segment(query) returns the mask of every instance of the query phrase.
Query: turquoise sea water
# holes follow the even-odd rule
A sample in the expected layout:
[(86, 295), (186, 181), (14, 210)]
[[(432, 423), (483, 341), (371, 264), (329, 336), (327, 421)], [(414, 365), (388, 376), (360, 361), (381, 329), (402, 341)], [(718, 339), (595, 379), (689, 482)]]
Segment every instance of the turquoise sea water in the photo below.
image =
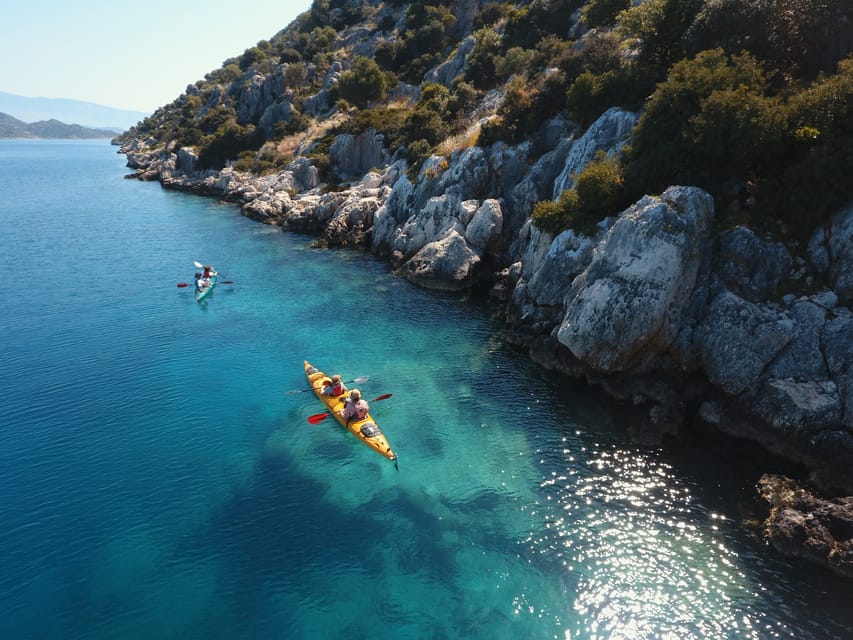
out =
[[(0, 617), (0, 637), (20, 639), (255, 638), (558, 638), (562, 639), (853, 638), (850, 583), (772, 553), (744, 522), (754, 511), (754, 474), (718, 443), (698, 451), (638, 448), (625, 436), (631, 420), (597, 392), (544, 374), (501, 340), (501, 323), (489, 307), (465, 297), (422, 291), (389, 274), (387, 265), (361, 253), (312, 249), (309, 239), (240, 218), (238, 208), (123, 178), (125, 158), (105, 142), (0, 141)], [(305, 419), (323, 408), (304, 388), (302, 362), (306, 358), (325, 371), (370, 378), (360, 386), (367, 399), (394, 394), (370, 408), (400, 458), (398, 470), (329, 420), (312, 427)], [(220, 285), (203, 305), (175, 283), (192, 279), (194, 260), (214, 264), (233, 285)]]

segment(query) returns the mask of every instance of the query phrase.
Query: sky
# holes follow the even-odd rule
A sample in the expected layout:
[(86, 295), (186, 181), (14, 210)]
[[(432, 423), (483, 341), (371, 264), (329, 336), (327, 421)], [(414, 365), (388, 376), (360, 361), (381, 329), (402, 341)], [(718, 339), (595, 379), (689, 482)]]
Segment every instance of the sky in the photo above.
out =
[(268, 40), (311, 6), (311, 0), (154, 0), (131, 2), (120, 0), (4, 0), (0, 5), (0, 91), (30, 97), (75, 99), (111, 107), (150, 113), (178, 97), (187, 87), (222, 65), (226, 59), (238, 56), (261, 40)]

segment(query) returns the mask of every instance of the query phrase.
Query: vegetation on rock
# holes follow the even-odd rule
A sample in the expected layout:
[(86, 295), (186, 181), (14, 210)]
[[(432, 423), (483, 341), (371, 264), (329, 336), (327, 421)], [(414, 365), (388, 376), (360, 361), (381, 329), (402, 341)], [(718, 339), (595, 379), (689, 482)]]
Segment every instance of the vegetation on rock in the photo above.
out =
[[(542, 229), (555, 234), (569, 226), (588, 230), (597, 218), (616, 212), (644, 193), (658, 193), (671, 184), (698, 185), (715, 196), (719, 211), (734, 212), (760, 229), (799, 241), (832, 210), (853, 196), (853, 184), (847, 178), (853, 168), (853, 0), (811, 2), (804, 0), (646, 0), (638, 4), (623, 0), (536, 0), (480, 2), (476, 15), (466, 15), (462, 5), (448, 0), (409, 2), (403, 0), (315, 0), (310, 10), (285, 29), (234, 57), (122, 136), (153, 140), (155, 145), (193, 147), (201, 168), (219, 168), (235, 162), (240, 169), (262, 172), (281, 167), (298, 154), (312, 158), (325, 181), (337, 181), (327, 154), (335, 134), (376, 130), (393, 156), (407, 159), (412, 178), (427, 157), (457, 139), (484, 146), (502, 142), (512, 146), (536, 137), (550, 119), (562, 114), (575, 123), (579, 133), (613, 105), (641, 114), (622, 155), (597, 160), (578, 176), (573, 191), (536, 206), (531, 218)], [(334, 127), (318, 126), (334, 116)], [(474, 43), (460, 54), (467, 37)]]

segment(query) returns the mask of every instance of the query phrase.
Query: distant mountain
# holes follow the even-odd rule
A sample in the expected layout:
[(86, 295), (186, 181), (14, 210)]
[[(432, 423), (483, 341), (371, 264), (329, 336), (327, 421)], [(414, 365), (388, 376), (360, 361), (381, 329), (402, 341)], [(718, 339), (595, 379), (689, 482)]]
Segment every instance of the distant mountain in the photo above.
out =
[(0, 138), (37, 138), (60, 139), (80, 139), (109, 138), (119, 135), (119, 131), (113, 130), (88, 128), (75, 124), (66, 124), (54, 119), (40, 121), (28, 124), (5, 113), (0, 112)]
[(0, 92), (0, 112), (8, 114), (25, 122), (47, 121), (53, 119), (94, 129), (109, 129), (113, 131), (123, 131), (133, 126), (150, 114), (143, 112), (119, 109), (77, 100), (56, 98), (29, 97)]

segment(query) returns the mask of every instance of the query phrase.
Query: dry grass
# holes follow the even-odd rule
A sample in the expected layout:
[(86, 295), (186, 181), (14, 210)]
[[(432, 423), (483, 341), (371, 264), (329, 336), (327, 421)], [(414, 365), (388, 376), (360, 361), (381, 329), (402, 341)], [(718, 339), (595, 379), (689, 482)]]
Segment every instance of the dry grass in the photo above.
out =
[(292, 159), (312, 141), (322, 137), (332, 129), (338, 126), (350, 118), (348, 114), (336, 111), (331, 117), (320, 120), (314, 120), (307, 130), (286, 137), (276, 141), (271, 141), (264, 144), (260, 151), (262, 157), (275, 161), (282, 159)]
[(460, 151), (476, 145), (478, 141), (480, 133), (480, 122), (476, 122), (464, 131), (449, 137), (437, 145), (436, 152), (437, 155), (448, 156), (454, 151)]

